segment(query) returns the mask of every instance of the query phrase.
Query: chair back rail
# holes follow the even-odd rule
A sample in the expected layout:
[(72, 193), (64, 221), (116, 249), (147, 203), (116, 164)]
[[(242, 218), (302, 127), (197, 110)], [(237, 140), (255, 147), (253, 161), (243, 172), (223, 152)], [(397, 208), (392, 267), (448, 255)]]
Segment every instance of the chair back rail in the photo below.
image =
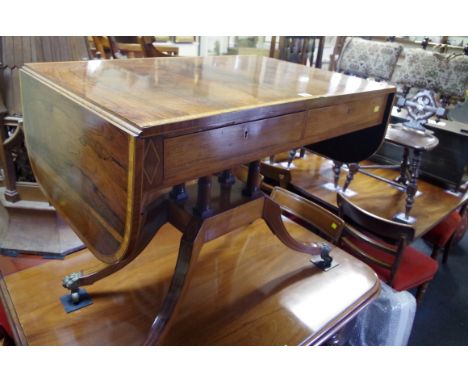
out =
[[(368, 212), (357, 206), (344, 197), (341, 193), (337, 193), (337, 202), (339, 210), (339, 216), (346, 222), (346, 226), (343, 232), (341, 242), (348, 251), (350, 251), (358, 257), (366, 261), (390, 270), (389, 284), (392, 284), (401, 261), (401, 258), (407, 245), (413, 241), (415, 235), (415, 231), (413, 227), (409, 225), (381, 218)], [(393, 259), (387, 262), (376, 258), (355, 244), (350, 238), (354, 238), (367, 245), (391, 255)]]
[(414, 228), (410, 225), (389, 220), (372, 214), (364, 210), (351, 202), (340, 193), (337, 193), (337, 202), (340, 215), (344, 220), (349, 219), (353, 224), (365, 229), (369, 233), (390, 242), (398, 242), (402, 237), (409, 243), (414, 240), (415, 232)]

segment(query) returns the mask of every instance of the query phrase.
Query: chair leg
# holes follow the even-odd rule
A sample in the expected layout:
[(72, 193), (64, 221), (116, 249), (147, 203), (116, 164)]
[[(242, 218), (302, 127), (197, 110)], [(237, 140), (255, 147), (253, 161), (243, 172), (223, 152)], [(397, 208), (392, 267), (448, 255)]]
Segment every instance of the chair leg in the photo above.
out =
[(15, 345), (14, 341), (13, 340), (4, 329), (1, 325), (0, 327), (0, 346), (11, 346)]
[(433, 247), (431, 255), (432, 260), (433, 259), (437, 259), (438, 256), (440, 252), (440, 248), (439, 246), (434, 244)]
[(426, 282), (418, 287), (416, 293), (416, 300), (418, 305), (420, 304), (425, 294), (429, 284), (429, 282)]
[(451, 249), (454, 237), (454, 233), (450, 238), (446, 244), (443, 249), (443, 254), (442, 263), (445, 264), (447, 263), (450, 250)]

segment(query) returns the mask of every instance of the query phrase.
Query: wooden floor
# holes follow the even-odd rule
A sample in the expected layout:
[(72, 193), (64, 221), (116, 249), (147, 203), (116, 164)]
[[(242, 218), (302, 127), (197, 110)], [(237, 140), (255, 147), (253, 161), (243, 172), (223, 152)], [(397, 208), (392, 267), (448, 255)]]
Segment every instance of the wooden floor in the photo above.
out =
[[(331, 209), (337, 209), (336, 198), (336, 192), (323, 187), (327, 184), (333, 184), (333, 174), (332, 170), (333, 162), (317, 155), (307, 153), (304, 158), (294, 160), (291, 166), (291, 187), (294, 191), (307, 197), (320, 202)], [(357, 173), (348, 189), (356, 194), (349, 197), (351, 201), (366, 210), (376, 215), (384, 218), (391, 219), (399, 212), (404, 212), (406, 195), (403, 191), (388, 184), (363, 174)], [(410, 215), (416, 218), (414, 225), (418, 238), (428, 231), (462, 203), (462, 197), (454, 195), (438, 187), (419, 179), (418, 188), (421, 194), (415, 198), (415, 202)], [(371, 170), (375, 174), (394, 180), (399, 175), (395, 170)], [(347, 172), (342, 170), (340, 176), (339, 185), (343, 187)], [(281, 162), (281, 166), (286, 166), (286, 162)]]
[[(289, 345), (319, 343), (354, 315), (379, 292), (379, 283), (374, 273), (367, 266), (335, 247), (331, 253), (340, 265), (326, 272), (320, 271), (310, 263), (308, 255), (287, 249), (270, 231), (262, 219), (208, 243), (203, 248), (188, 292), (181, 304), (180, 309), (164, 343), (172, 345)], [(3, 300), (15, 320), (16, 336), (21, 342), (36, 345), (136, 345), (142, 343), (159, 308), (173, 270), (181, 234), (170, 225), (165, 225), (143, 253), (126, 268), (86, 288), (93, 298), (93, 304), (70, 314), (65, 313), (58, 298), (66, 292), (61, 285), (62, 276), (74, 271), (87, 271), (102, 264), (86, 250), (69, 256), (64, 260), (51, 260), (23, 270), (17, 269), (10, 273), (18, 260), (0, 256), (0, 268), (8, 273), (0, 284)], [(284, 220), (293, 237), (304, 241), (323, 240), (289, 220)]]

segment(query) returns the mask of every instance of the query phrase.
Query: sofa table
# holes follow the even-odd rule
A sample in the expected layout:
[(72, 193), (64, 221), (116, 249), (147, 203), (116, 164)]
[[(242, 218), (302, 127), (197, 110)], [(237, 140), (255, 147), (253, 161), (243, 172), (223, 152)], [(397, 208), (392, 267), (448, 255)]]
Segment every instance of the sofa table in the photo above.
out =
[[(182, 295), (186, 294), (197, 258), (203, 244), (261, 218), (284, 244), (296, 251), (307, 253), (318, 267), (327, 270), (333, 265), (328, 246), (317, 243), (304, 243), (294, 239), (285, 228), (281, 216), (281, 207), (259, 190), (259, 170), (261, 158), (289, 149), (321, 141), (331, 141), (356, 132), (369, 132), (383, 141), (396, 88), (387, 85), (268, 58), (253, 56), (217, 56), (26, 64), (21, 73), (25, 137), (34, 173), (46, 196), (96, 257), (107, 265), (93, 273), (75, 272), (65, 278), (64, 284), (76, 298), (80, 286), (89, 285), (123, 268), (139, 255), (163, 224), (169, 222), (183, 233), (171, 284), (145, 344), (159, 344), (168, 331), (168, 323), (175, 314)], [(233, 186), (232, 168), (249, 163), (246, 187)], [(218, 174), (221, 192), (213, 193), (212, 174)], [(186, 187), (186, 183), (198, 178), (198, 187)]]

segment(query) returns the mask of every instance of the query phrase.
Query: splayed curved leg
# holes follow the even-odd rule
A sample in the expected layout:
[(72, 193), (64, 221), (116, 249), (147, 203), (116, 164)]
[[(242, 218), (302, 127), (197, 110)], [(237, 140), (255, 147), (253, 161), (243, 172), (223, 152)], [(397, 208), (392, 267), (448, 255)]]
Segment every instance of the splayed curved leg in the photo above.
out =
[(145, 219), (144, 230), (140, 233), (138, 243), (135, 247), (132, 252), (122, 259), (115, 263), (104, 267), (90, 274), (83, 274), (80, 272), (75, 272), (64, 277), (63, 283), (63, 287), (70, 290), (72, 294), (72, 298), (76, 301), (78, 289), (80, 286), (91, 285), (97, 281), (102, 279), (116, 272), (124, 267), (134, 260), (143, 250), (159, 230), (168, 220), (168, 204), (166, 200), (162, 202), (158, 202), (154, 207), (148, 209), (145, 215)]
[(279, 205), (268, 197), (266, 197), (264, 202), (263, 217), (271, 231), (288, 247), (294, 250), (312, 255), (319, 255), (321, 260), (313, 261), (315, 265), (322, 269), (326, 269), (330, 267), (333, 259), (329, 256), (330, 248), (327, 244), (319, 243), (309, 243), (299, 242), (290, 235), (285, 226), (282, 219), (281, 209)]
[(204, 242), (203, 227), (203, 220), (194, 217), (189, 224), (181, 240), (178, 256), (175, 269), (168, 292), (164, 300), (161, 308), (151, 327), (150, 333), (144, 343), (144, 345), (155, 345), (159, 343), (167, 331), (169, 321), (176, 311), (178, 304), (189, 284), (192, 271)]

